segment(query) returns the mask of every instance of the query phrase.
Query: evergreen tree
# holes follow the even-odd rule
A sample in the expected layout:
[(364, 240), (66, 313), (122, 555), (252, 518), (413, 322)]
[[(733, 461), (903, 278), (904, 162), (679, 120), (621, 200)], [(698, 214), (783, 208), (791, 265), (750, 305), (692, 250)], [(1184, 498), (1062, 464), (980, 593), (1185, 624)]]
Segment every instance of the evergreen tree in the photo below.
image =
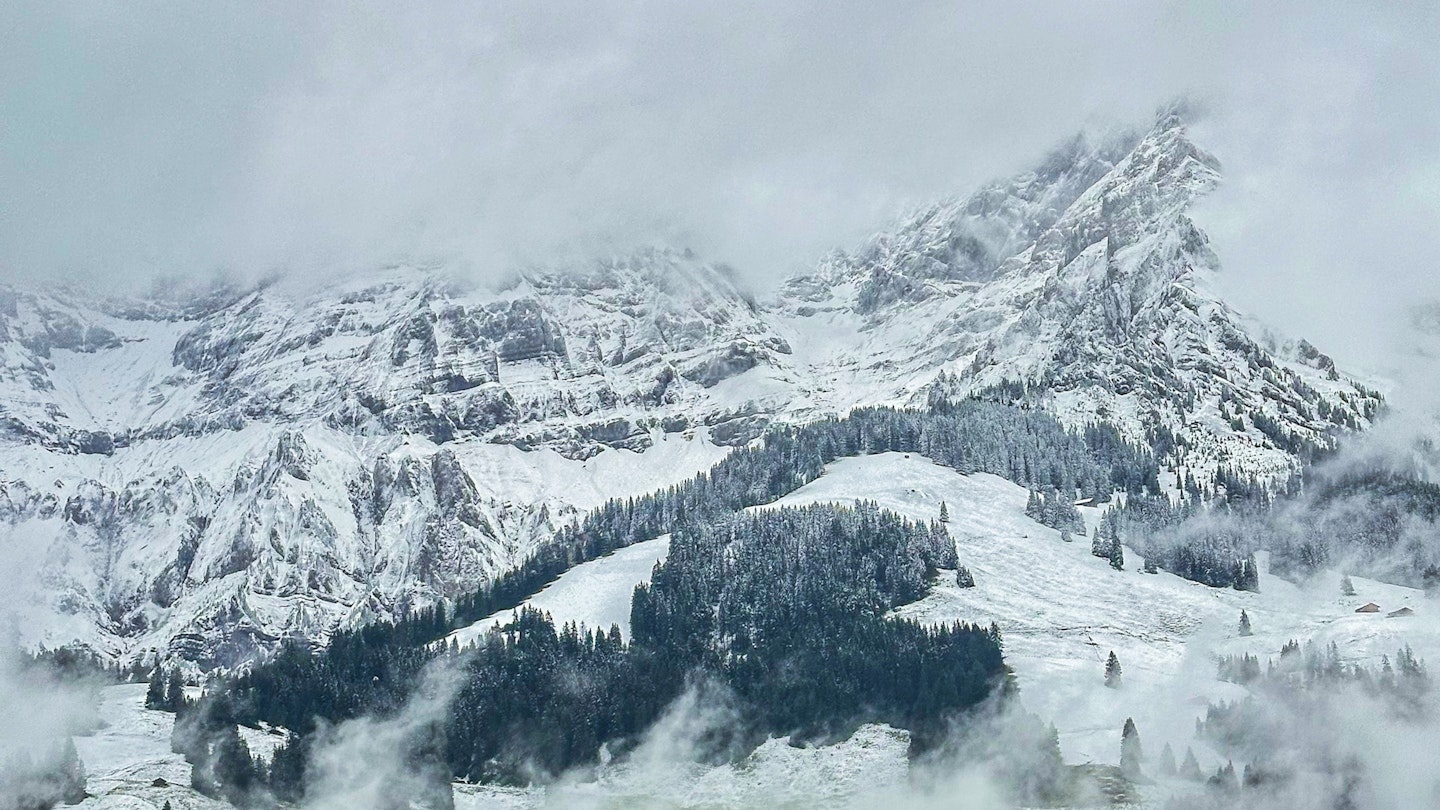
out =
[(185, 703), (185, 696), (183, 675), (179, 666), (171, 669), (165, 691), (166, 709), (173, 711), (179, 711), (181, 706)]
[(1356, 592), (1350, 577), (1347, 573), (1341, 580), (1341, 593), (1345, 596), (1354, 596)]
[(957, 569), (956, 576), (956, 584), (962, 588), (970, 588), (975, 587), (975, 580), (968, 568), (962, 565)]
[(1110, 553), (1108, 557), (1111, 567), (1116, 570), (1124, 570), (1124, 558), (1123, 545), (1118, 538), (1111, 541)]
[(1240, 615), (1238, 630), (1240, 636), (1244, 637), (1248, 637), (1252, 635), (1251, 623), (1246, 611), (1243, 608)]
[(1060, 538), (1062, 542), (1069, 543), (1073, 542), (1073, 537), (1071, 533), (1068, 529), (1061, 530)]
[(157, 666), (155, 670), (151, 673), (144, 704), (147, 709), (157, 710), (169, 708), (166, 693), (166, 678), (162, 667)]
[(1168, 777), (1174, 777), (1177, 773), (1177, 767), (1173, 751), (1169, 742), (1166, 742), (1160, 755), (1159, 770), (1161, 774)]
[(1139, 734), (1132, 718), (1127, 718), (1122, 729), (1120, 767), (1125, 776), (1130, 779), (1136, 779), (1141, 775), (1140, 764), (1143, 759), (1143, 752)]
[(77, 804), (84, 800), (86, 795), (86, 773), (83, 763), (79, 757), (72, 738), (67, 737), (61, 751), (59, 776), (60, 798), (65, 804)]
[(950, 518), (948, 508), (948, 506), (945, 501), (942, 501), (940, 506), (939, 519), (940, 523), (948, 523)]
[(1198, 782), (1204, 778), (1197, 760), (1192, 749), (1187, 746), (1186, 756), (1178, 772), (1180, 777), (1189, 780)]
[(1117, 656), (1113, 650), (1109, 654), (1105, 667), (1105, 685), (1110, 688), (1117, 689), (1122, 685), (1122, 668)]
[(1235, 573), (1233, 577), (1233, 586), (1236, 590), (1258, 592), (1259, 586), (1258, 567), (1252, 551), (1246, 558), (1237, 561)]
[(1091, 552), (1093, 556), (1108, 559), (1111, 554), (1111, 543), (1102, 536), (1100, 528), (1098, 527), (1092, 532), (1092, 539)]
[(1025, 513), (1028, 517), (1038, 522), (1042, 522), (1043, 510), (1043, 506), (1039, 493), (1032, 489), (1029, 493), (1026, 506)]

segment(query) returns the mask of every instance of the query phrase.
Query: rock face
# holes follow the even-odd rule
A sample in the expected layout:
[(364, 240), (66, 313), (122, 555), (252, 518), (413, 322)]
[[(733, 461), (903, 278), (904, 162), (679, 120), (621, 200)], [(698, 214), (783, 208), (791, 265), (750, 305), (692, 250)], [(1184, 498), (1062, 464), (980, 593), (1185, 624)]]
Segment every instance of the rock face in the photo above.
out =
[(438, 270), (399, 268), (367, 274), (317, 293), (295, 294), (282, 285), (159, 292), (139, 300), (103, 300), (74, 291), (0, 289), (0, 565), (16, 588), (6, 603), (31, 644), (79, 641), (120, 657), (179, 656), (208, 667), (234, 665), (290, 634), (320, 640), (335, 627), (463, 593), (517, 562), (560, 523), (610, 497), (642, 492), (688, 477), (779, 420), (803, 420), (868, 403), (918, 405), (934, 395), (1022, 397), (1076, 425), (1100, 419), (1166, 450), (1168, 465), (1203, 477), (1222, 467), (1260, 476), (1289, 472), (1298, 453), (1368, 424), (1379, 397), (1349, 380), (1314, 345), (1280, 340), (1238, 316), (1212, 292), (1219, 261), (1185, 211), (1219, 180), (1219, 163), (1188, 141), (1181, 117), (1167, 112), (1150, 131), (1097, 143), (1074, 138), (1028, 173), (926, 209), (850, 253), (835, 253), (761, 304), (740, 292), (724, 269), (678, 251), (650, 250), (581, 267), (526, 273), (498, 286), (462, 285)]
[[(1337, 431), (1363, 428), (1379, 406), (1379, 395), (1341, 377), (1330, 359), (1305, 341), (1286, 342), (1242, 318), (1217, 297), (1213, 282), (1220, 263), (1186, 210), (1219, 180), (1219, 163), (1188, 140), (1181, 116), (1167, 111), (1148, 133), (1092, 144), (1076, 139), (1057, 151), (1034, 172), (986, 188), (971, 197), (934, 206), (852, 253), (832, 256), (811, 276), (790, 280), (776, 306), (809, 334), (853, 334), (843, 349), (828, 349), (837, 366), (890, 382), (890, 395), (913, 402), (933, 390), (953, 396), (990, 393), (1036, 401), (1072, 424), (1111, 421), (1133, 437), (1175, 446), (1169, 464), (1207, 476), (1220, 466), (1261, 475), (1284, 474), (1307, 445), (1328, 445)], [(797, 354), (811, 350), (797, 341)]]

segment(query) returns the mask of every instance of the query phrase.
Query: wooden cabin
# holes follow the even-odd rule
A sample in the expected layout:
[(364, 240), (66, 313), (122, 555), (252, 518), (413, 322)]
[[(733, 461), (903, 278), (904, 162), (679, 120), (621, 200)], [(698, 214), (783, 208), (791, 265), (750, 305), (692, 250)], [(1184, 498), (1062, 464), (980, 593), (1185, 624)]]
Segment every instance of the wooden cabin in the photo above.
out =
[(1414, 611), (1409, 607), (1403, 607), (1387, 614), (1387, 618), (1400, 617), (1413, 615)]
[(1370, 602), (1355, 610), (1356, 613), (1376, 613), (1380, 612), (1380, 608), (1376, 603)]

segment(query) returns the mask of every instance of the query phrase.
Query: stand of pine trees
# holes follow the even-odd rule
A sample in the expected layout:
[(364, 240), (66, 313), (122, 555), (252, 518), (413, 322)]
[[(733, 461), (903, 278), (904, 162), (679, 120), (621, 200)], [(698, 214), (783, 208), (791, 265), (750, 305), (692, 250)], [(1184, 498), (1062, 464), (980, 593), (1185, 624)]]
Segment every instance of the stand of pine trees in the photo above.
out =
[[(686, 690), (704, 685), (728, 696), (737, 719), (725, 737), (713, 740), (716, 752), (746, 750), (773, 733), (820, 741), (842, 737), (864, 722), (883, 722), (910, 729), (918, 751), (939, 737), (951, 717), (1009, 686), (997, 629), (960, 624), (937, 628), (884, 618), (890, 609), (922, 597), (940, 568), (956, 568), (954, 545), (941, 523), (912, 523), (869, 502), (850, 507), (820, 506), (766, 510), (674, 533), (668, 558), (633, 595), (631, 643), (615, 628), (605, 631), (555, 624), (545, 615), (527, 608), (471, 651), (443, 645), (364, 645), (347, 637), (318, 657), (292, 647), (270, 664), (238, 679), (203, 706), (188, 711), (227, 735), (234, 721), (268, 720), (302, 733), (278, 752), (268, 780), (274, 795), (292, 795), (303, 782), (303, 750), (318, 718), (330, 720), (397, 709), (427, 663), (448, 657), (458, 662), (465, 680), (439, 733), (447, 773), (475, 781), (521, 782), (596, 762), (603, 742), (612, 754), (625, 752)], [(223, 748), (212, 733), (191, 750), (218, 763)], [(241, 767), (223, 771), (252, 778)], [(391, 638), (409, 634), (392, 627)]]
[(1048, 527), (1065, 532), (1084, 532), (1085, 527), (1078, 510), (1071, 497), (1057, 490), (1053, 490), (1048, 494), (1031, 490), (1026, 509), (1027, 516)]
[(935, 397), (926, 411), (861, 408), (842, 418), (822, 420), (802, 426), (773, 427), (759, 444), (734, 451), (710, 470), (686, 482), (646, 496), (613, 500), (586, 516), (578, 526), (566, 528), (514, 570), (457, 602), (452, 619), (463, 625), (516, 606), (568, 569), (639, 541), (647, 540), (687, 524), (711, 521), (744, 508), (771, 502), (818, 478), (825, 465), (841, 458), (891, 451), (917, 453), (964, 473), (988, 472), (1034, 489), (1052, 493), (1051, 521), (1074, 529), (1079, 519), (1071, 499), (1076, 495), (1107, 503), (1115, 489), (1136, 493), (1159, 492), (1158, 467), (1150, 450), (1125, 441), (1112, 427), (1099, 425), (1071, 432), (1047, 413), (973, 399), (953, 402)]

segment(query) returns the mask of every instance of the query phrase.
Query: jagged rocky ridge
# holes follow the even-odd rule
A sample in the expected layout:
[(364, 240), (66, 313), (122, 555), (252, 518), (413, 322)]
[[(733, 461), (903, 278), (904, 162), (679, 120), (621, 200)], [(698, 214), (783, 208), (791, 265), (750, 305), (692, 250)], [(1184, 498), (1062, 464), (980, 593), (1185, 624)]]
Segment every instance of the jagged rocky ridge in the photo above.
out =
[(1236, 314), (1213, 291), (1219, 261), (1186, 211), (1219, 180), (1219, 163), (1189, 141), (1180, 115), (1167, 111), (1147, 133), (1066, 143), (1033, 171), (925, 209), (851, 253), (837, 253), (760, 304), (743, 294), (724, 269), (683, 252), (654, 249), (585, 266), (524, 273), (498, 285), (461, 284), (435, 268), (392, 268), (307, 294), (280, 285), (158, 293), (140, 300), (102, 299), (76, 291), (0, 289), (0, 561), (24, 596), (19, 624), (30, 642), (52, 645), (75, 639), (118, 656), (173, 655), (207, 666), (234, 664), (291, 633), (319, 639), (335, 627), (462, 593), (515, 563), (578, 510), (685, 478), (778, 420), (805, 420), (861, 404), (922, 405), (935, 394), (1021, 397), (1075, 425), (1103, 420), (1162, 449), (1166, 465), (1203, 477), (1220, 467), (1263, 476), (1287, 474), (1300, 455), (1370, 423), (1380, 400), (1308, 343), (1281, 340)]

